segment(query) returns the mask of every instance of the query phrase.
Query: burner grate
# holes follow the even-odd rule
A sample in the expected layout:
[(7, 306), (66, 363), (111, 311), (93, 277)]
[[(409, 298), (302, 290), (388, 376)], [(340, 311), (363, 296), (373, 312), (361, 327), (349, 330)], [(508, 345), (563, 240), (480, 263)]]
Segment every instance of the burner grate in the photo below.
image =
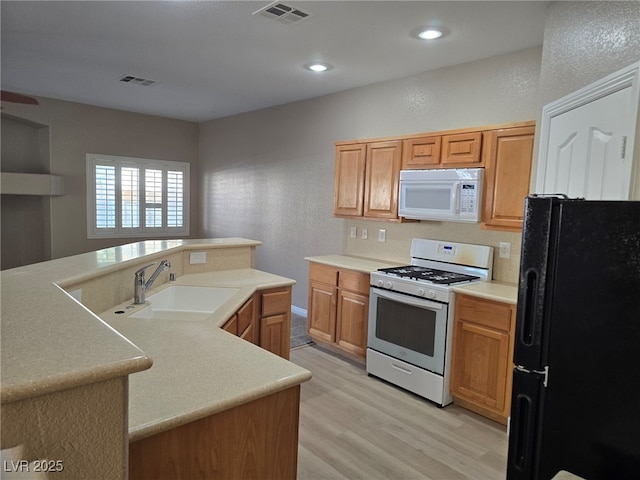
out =
[(392, 276), (403, 278), (407, 278), (419, 281), (423, 281), (435, 284), (446, 285), (480, 279), (480, 277), (471, 275), (453, 272), (418, 266), (409, 265), (411, 266), (396, 267), (381, 269), (379, 271)]

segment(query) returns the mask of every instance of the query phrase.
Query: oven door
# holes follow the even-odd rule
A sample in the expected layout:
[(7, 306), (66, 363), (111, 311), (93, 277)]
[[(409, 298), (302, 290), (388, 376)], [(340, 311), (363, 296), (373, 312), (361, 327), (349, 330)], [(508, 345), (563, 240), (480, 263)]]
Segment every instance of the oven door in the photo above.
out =
[(438, 374), (443, 376), (445, 365), (445, 352), (448, 310), (449, 305), (394, 292), (372, 287), (370, 291), (369, 323), (368, 330), (368, 347), (390, 356)]

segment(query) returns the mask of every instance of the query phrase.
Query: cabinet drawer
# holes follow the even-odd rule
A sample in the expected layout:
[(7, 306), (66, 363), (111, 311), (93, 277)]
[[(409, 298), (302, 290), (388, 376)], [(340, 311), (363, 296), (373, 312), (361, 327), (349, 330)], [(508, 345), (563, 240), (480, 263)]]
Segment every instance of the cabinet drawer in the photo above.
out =
[(261, 316), (266, 316), (284, 313), (289, 311), (291, 307), (291, 291), (288, 289), (274, 290), (268, 291), (262, 294), (262, 307)]
[(351, 271), (340, 270), (339, 275), (339, 280), (338, 284), (339, 288), (347, 290), (365, 295), (369, 295), (370, 283), (370, 276), (367, 274)]
[(316, 281), (327, 284), (332, 285), (337, 285), (338, 274), (338, 270), (334, 267), (316, 263), (309, 263), (309, 277), (311, 281)]
[(511, 328), (512, 313), (513, 309), (509, 304), (487, 300), (481, 298), (468, 296), (457, 294), (455, 299), (456, 305), (455, 307), (458, 312), (458, 318), (463, 321), (477, 324), (502, 331), (509, 332)]

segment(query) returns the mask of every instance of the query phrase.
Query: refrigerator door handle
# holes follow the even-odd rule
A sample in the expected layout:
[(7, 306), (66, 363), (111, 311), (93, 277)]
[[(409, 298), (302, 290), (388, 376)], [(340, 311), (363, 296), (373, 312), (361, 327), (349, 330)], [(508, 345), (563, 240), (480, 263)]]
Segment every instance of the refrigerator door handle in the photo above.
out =
[(520, 340), (524, 346), (531, 347), (534, 343), (534, 336), (535, 318), (538, 296), (538, 272), (534, 269), (529, 269), (524, 276), (523, 289), (524, 291), (522, 309), (522, 324), (520, 330)]
[(531, 398), (525, 394), (519, 394), (514, 398), (511, 429), (511, 433), (514, 437), (510, 444), (514, 447), (511, 459), (516, 470), (522, 472), (530, 472), (532, 469), (532, 461), (531, 457), (533, 452), (532, 441), (534, 437), (532, 430), (535, 424), (534, 419), (534, 415), (535, 409)]

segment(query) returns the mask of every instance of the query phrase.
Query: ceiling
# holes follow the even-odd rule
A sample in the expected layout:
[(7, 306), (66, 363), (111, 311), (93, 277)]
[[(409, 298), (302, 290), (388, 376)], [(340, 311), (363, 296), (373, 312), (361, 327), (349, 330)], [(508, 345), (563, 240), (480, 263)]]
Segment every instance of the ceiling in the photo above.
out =
[[(1, 0), (1, 89), (29, 94), (142, 113), (199, 122), (329, 94), (542, 44), (546, 2), (536, 1), (461, 2), (457, 1), (281, 1), (310, 14), (305, 20), (289, 25), (252, 13), (268, 5), (269, 1), (20, 1)], [(417, 28), (427, 25), (442, 25), (449, 33), (437, 41), (420, 41), (414, 35)], [(302, 65), (317, 61), (327, 62), (333, 67), (322, 75), (305, 70)], [(145, 86), (119, 81), (125, 75), (154, 80), (156, 84)]]

